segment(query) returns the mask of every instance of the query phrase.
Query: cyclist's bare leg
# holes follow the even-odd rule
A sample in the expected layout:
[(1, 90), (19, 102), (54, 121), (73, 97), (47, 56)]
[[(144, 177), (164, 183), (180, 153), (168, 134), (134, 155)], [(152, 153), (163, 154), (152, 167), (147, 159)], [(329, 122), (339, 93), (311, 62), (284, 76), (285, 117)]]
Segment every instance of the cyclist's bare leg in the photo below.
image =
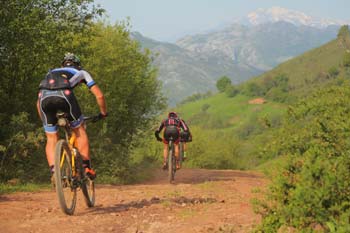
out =
[(50, 133), (46, 132), (47, 141), (46, 144), (46, 149), (45, 147), (46, 152), (46, 156), (48, 164), (50, 167), (54, 165), (55, 148), (58, 140), (58, 133)]
[(82, 125), (77, 128), (75, 128), (73, 129), (76, 134), (77, 138), (76, 137), (77, 148), (83, 160), (83, 166), (85, 169), (86, 174), (91, 178), (89, 179), (94, 179), (96, 178), (96, 174), (94, 170), (91, 167), (90, 155), (89, 150), (89, 142), (87, 134), (84, 126)]
[(181, 168), (180, 167), (179, 158), (179, 144), (175, 144), (175, 150), (176, 164), (177, 169)]
[(77, 137), (76, 139), (77, 141), (77, 148), (83, 160), (90, 160), (89, 147), (89, 143), (87, 134), (84, 126), (82, 125), (77, 128), (75, 128), (73, 129)]
[(163, 143), (164, 146), (163, 151), (163, 155), (164, 161), (163, 159), (164, 163), (166, 163), (168, 155), (168, 146), (169, 148), (168, 144)]
[(187, 155), (186, 150), (187, 150), (187, 146), (186, 142), (183, 142), (183, 155), (184, 159), (183, 157), (184, 160), (187, 159)]
[(179, 144), (175, 144), (175, 156), (177, 160), (179, 157)]

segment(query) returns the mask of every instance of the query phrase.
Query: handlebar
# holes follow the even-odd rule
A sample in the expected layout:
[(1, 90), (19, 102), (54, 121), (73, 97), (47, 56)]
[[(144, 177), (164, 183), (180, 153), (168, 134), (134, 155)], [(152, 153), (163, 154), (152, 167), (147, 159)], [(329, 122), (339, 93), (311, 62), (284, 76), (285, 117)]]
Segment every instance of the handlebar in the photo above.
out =
[(84, 121), (89, 121), (96, 122), (106, 117), (108, 115), (105, 115), (105, 116), (100, 113), (100, 114), (93, 116), (84, 116)]

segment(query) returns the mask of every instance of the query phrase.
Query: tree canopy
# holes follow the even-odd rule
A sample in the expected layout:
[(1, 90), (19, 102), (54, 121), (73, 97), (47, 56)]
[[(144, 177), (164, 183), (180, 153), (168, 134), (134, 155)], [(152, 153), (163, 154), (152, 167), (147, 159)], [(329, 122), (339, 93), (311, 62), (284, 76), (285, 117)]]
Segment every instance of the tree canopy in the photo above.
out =
[[(158, 72), (151, 66), (150, 51), (142, 51), (138, 43), (129, 38), (129, 22), (121, 22), (113, 26), (98, 22), (99, 17), (103, 15), (104, 10), (95, 6), (92, 0), (70, 1), (25, 0), (21, 1), (4, 1), (0, 10), (0, 68), (1, 72), (0, 93), (0, 121), (4, 123), (0, 129), (0, 180), (5, 181), (15, 177), (25, 181), (45, 179), (48, 171), (44, 153), (45, 139), (42, 127), (35, 106), (39, 83), (50, 68), (59, 67), (65, 52), (72, 52), (80, 56), (84, 67), (93, 77), (104, 93), (107, 101), (109, 116), (104, 122), (90, 127), (92, 157), (96, 167), (100, 174), (112, 177), (117, 181), (122, 181), (126, 176), (131, 145), (140, 132), (147, 129), (155, 116), (164, 106), (164, 101), (159, 91), (159, 84), (156, 78)], [(97, 114), (98, 108), (95, 99), (84, 87), (79, 87), (74, 89), (84, 113), (89, 114)]]
[(227, 86), (228, 87), (230, 84), (231, 86), (231, 79), (226, 76), (221, 76), (223, 77), (219, 78), (216, 84), (216, 86), (219, 91), (220, 92), (224, 92)]

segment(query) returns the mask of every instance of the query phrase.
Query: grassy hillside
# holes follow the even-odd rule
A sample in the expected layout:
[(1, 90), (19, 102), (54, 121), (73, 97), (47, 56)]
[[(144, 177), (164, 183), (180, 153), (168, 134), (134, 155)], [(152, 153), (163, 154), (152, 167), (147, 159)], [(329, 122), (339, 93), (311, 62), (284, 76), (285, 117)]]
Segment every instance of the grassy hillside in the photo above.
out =
[(176, 110), (182, 118), (186, 120), (191, 129), (193, 136), (193, 142), (188, 145), (189, 159), (187, 166), (194, 167), (217, 168), (227, 168), (244, 169), (251, 168), (260, 163), (257, 157), (260, 149), (256, 144), (264, 144), (269, 139), (268, 132), (272, 132), (274, 128), (278, 126), (286, 109), (286, 105), (267, 100), (264, 104), (250, 104), (251, 97), (239, 95), (234, 98), (230, 98), (222, 93), (204, 99), (179, 106)]
[(248, 122), (253, 118), (262, 118), (269, 115), (273, 115), (282, 112), (286, 105), (269, 101), (264, 104), (251, 104), (247, 103), (253, 98), (242, 95), (239, 95), (234, 98), (228, 98), (224, 92), (211, 97), (194, 102), (181, 106), (176, 109), (184, 119), (186, 119), (191, 124), (197, 125), (209, 129), (237, 129)]
[(320, 47), (307, 52), (278, 66), (274, 69), (250, 80), (240, 86), (240, 88), (246, 94), (254, 96), (260, 96), (262, 95), (275, 100), (292, 103), (297, 99), (309, 95), (313, 90), (327, 86), (333, 83), (336, 78), (344, 79), (348, 75), (346, 69), (344, 69), (344, 58), (349, 55), (350, 43), (348, 36), (338, 36), (338, 38)]
[[(347, 66), (347, 58), (350, 54), (347, 50), (350, 46), (348, 36), (338, 36), (338, 39), (332, 41), (319, 48), (311, 50), (300, 56), (286, 62), (271, 71), (237, 86), (239, 94), (232, 96), (228, 87), (228, 91), (181, 105), (175, 109), (188, 123), (193, 133), (194, 140), (189, 146), (189, 153), (192, 157), (186, 165), (194, 167), (251, 169), (259, 164), (261, 169), (276, 163), (269, 161), (275, 156), (262, 153), (264, 149), (274, 138), (283, 123), (288, 107), (318, 90), (330, 86), (341, 86), (350, 76), (350, 72)], [(262, 104), (250, 104), (249, 101), (256, 98), (263, 98), (266, 102)], [(264, 162), (268, 162), (268, 165), (260, 165)], [(348, 63), (350, 67), (350, 58)]]

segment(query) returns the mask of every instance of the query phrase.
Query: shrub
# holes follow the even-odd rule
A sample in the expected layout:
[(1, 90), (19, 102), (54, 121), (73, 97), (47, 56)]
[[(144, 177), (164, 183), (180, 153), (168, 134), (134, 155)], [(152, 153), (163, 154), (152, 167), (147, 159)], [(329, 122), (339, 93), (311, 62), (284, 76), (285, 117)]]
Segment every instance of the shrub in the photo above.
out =
[(220, 92), (224, 92), (227, 86), (231, 85), (231, 81), (228, 77), (224, 76), (220, 77), (222, 78), (219, 78), (216, 84), (216, 86), (219, 91)]
[(343, 66), (346, 67), (350, 67), (350, 52), (346, 52), (344, 55), (343, 60)]
[(329, 76), (332, 78), (334, 78), (338, 76), (339, 72), (338, 68), (336, 67), (331, 67), (328, 71)]
[(273, 142), (266, 149), (262, 156), (286, 156), (287, 161), (279, 173), (272, 178), (272, 183), (265, 200), (259, 200), (256, 205), (258, 213), (262, 215), (263, 219), (257, 230), (264, 232), (275, 232), (288, 228), (292, 228), (299, 232), (314, 232), (315, 226), (322, 231), (344, 232), (350, 228), (349, 216), (350, 210), (350, 121), (350, 89), (343, 87), (333, 87), (318, 92), (290, 108), (287, 120), (280, 131), (275, 134)]
[(227, 86), (225, 90), (226, 95), (231, 98), (235, 97), (238, 93), (239, 95), (239, 90), (236, 86), (230, 85), (231, 86)]
[(201, 110), (202, 112), (206, 112), (210, 107), (210, 104), (206, 103), (202, 105)]
[(259, 85), (254, 82), (252, 82), (245, 84), (243, 87), (243, 94), (250, 96), (261, 96), (263, 93), (263, 88)]

